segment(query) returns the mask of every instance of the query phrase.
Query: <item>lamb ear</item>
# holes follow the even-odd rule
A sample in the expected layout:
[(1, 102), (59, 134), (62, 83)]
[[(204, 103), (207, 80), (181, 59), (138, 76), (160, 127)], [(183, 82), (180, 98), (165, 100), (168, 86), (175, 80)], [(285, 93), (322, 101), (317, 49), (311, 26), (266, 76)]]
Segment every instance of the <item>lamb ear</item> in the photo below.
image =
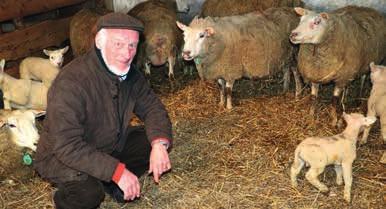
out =
[(309, 10), (299, 7), (295, 7), (294, 9), (297, 14), (301, 16), (303, 16), (309, 14)]
[(0, 62), (0, 66), (1, 72), (3, 72), (5, 64), (5, 59), (1, 59)]
[(43, 52), (45, 55), (50, 56), (51, 51), (46, 49), (44, 49)]
[(370, 64), (370, 68), (371, 72), (375, 72), (379, 70), (379, 68), (374, 64), (376, 63), (372, 62)]
[(64, 54), (69, 50), (69, 46), (64, 47), (62, 50), (61, 48), (61, 53)]
[(320, 13), (320, 16), (324, 19), (326, 20), (329, 19), (329, 15), (327, 13), (323, 12), (324, 13)]
[(215, 32), (213, 27), (207, 27), (205, 30), (206, 33), (208, 37), (212, 36)]
[(188, 26), (187, 26), (182, 23), (178, 21), (176, 21), (176, 23), (178, 27), (179, 28), (183, 31), (185, 31)]
[(346, 122), (347, 120), (348, 122), (348, 120), (350, 117), (350, 115), (344, 112), (343, 112), (342, 116)]
[(29, 110), (29, 111), (34, 114), (35, 118), (41, 117), (42, 116), (46, 114), (46, 111), (44, 110), (34, 110), (33, 109)]
[(364, 125), (368, 126), (372, 124), (376, 121), (376, 117), (372, 116), (369, 116), (365, 118), (364, 121)]

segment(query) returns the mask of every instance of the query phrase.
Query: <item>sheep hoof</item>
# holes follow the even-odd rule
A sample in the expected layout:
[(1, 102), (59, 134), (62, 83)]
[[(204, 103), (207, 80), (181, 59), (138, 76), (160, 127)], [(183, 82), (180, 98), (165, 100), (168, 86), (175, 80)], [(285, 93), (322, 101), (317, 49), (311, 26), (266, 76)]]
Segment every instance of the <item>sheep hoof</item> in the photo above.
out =
[(350, 203), (351, 201), (351, 199), (350, 194), (344, 194), (344, 198), (346, 202)]

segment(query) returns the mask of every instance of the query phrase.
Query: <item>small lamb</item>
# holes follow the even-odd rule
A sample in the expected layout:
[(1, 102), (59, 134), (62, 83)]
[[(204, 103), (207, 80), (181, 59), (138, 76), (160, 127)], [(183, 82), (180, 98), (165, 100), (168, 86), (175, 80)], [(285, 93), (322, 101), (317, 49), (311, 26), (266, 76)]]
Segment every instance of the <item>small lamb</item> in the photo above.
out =
[(39, 135), (35, 123), (35, 118), (44, 115), (46, 111), (34, 110), (0, 110), (0, 127), (6, 126), (9, 136), (12, 142), (21, 148), (26, 147), (36, 152), (36, 145), (39, 139)]
[(344, 194), (344, 198), (347, 202), (351, 202), (352, 168), (352, 164), (356, 157), (356, 144), (359, 133), (363, 131), (364, 127), (373, 124), (376, 120), (374, 116), (365, 117), (361, 114), (357, 113), (353, 113), (349, 114), (343, 113), (343, 117), (347, 123), (347, 127), (342, 133), (328, 137), (310, 137), (302, 141), (295, 150), (295, 155), (294, 162), (291, 168), (291, 182), (293, 187), (297, 187), (297, 176), (305, 164), (310, 166), (310, 168), (306, 174), (306, 178), (310, 183), (316, 187), (322, 192), (328, 192), (328, 187), (319, 181), (318, 177), (324, 170), (327, 165), (334, 165), (337, 177), (335, 182), (339, 185), (343, 184), (342, 175), (345, 183)]
[(0, 88), (3, 92), (4, 109), (10, 109), (14, 108), (19, 109), (36, 109), (45, 110), (47, 103), (47, 93), (49, 88), (45, 86), (42, 82), (35, 81), (23, 79), (17, 79), (5, 73), (4, 70), (5, 61), (3, 58), (0, 62)]
[(56, 77), (59, 72), (59, 70), (63, 63), (63, 55), (68, 51), (69, 47), (67, 46), (63, 48), (56, 50), (48, 50), (44, 49), (43, 52), (50, 58), (48, 59), (37, 57), (28, 57), (23, 60), (20, 64), (19, 70), (20, 72), (20, 78), (29, 80), (33, 80), (42, 81), (47, 88), (49, 88), (52, 82)]
[[(381, 131), (384, 143), (386, 144), (386, 67), (379, 65), (375, 65), (373, 61), (370, 65), (371, 73), (371, 80), (373, 85), (370, 96), (368, 100), (368, 109), (367, 116), (380, 117)], [(364, 131), (360, 144), (366, 144), (367, 140), (371, 127), (367, 127)]]

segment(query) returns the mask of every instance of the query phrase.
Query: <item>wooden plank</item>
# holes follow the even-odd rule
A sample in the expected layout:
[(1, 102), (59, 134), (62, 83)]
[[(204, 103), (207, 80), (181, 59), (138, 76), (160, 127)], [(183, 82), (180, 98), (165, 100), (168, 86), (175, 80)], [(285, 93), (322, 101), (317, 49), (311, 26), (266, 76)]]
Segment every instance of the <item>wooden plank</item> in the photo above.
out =
[(62, 19), (45, 21), (27, 28), (8, 33), (0, 34), (0, 59), (3, 58), (7, 60), (14, 60), (28, 56), (32, 53), (41, 50), (50, 46), (57, 46), (67, 39), (68, 39), (69, 35), (69, 25), (71, 17), (67, 17)]
[(0, 0), (0, 22), (13, 19), (44, 12), (52, 10), (58, 8), (72, 5), (81, 3), (87, 0)]

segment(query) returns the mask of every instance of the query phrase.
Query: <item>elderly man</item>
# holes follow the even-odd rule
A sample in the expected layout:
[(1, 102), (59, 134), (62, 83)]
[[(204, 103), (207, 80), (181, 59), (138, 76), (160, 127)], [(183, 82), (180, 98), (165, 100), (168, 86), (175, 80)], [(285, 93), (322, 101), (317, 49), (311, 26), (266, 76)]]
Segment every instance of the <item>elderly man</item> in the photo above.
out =
[[(140, 196), (140, 185), (138, 179), (147, 169), (153, 174), (155, 182), (159, 181), (160, 176), (171, 168), (168, 151), (172, 141), (171, 124), (167, 112), (142, 75), (131, 63), (136, 53), (140, 34), (143, 30), (143, 24), (135, 18), (119, 13), (110, 13), (100, 18), (97, 23), (97, 33), (95, 39), (95, 47), (87, 54), (72, 61), (59, 74), (49, 90), (47, 112), (43, 132), (38, 144), (34, 164), (35, 168), (41, 176), (58, 188), (53, 197), (56, 207), (73, 209), (82, 208), (97, 208), (103, 200), (106, 192), (110, 193), (118, 201), (132, 200)], [(144, 122), (145, 127), (134, 127), (129, 124), (134, 113)]]

